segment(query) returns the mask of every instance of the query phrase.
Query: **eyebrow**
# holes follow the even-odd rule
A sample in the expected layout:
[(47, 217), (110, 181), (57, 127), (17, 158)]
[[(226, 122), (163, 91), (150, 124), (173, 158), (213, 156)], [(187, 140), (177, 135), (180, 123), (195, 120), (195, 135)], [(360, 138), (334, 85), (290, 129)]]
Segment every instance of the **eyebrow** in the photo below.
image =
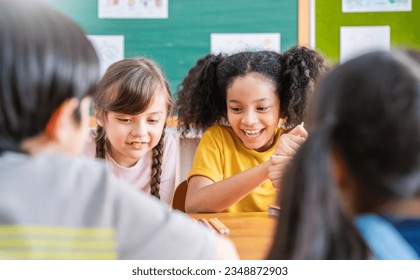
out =
[(150, 112), (145, 114), (145, 116), (160, 115), (164, 115), (164, 112), (162, 111), (153, 111), (155, 112)]
[[(134, 114), (118, 113), (116, 111), (115, 115), (116, 113), (116, 116), (135, 116), (139, 114), (136, 114), (132, 115)], [(156, 111), (152, 112), (146, 114), (148, 115), (152, 115), (157, 114), (163, 115), (165, 113), (162, 111)]]
[[(271, 101), (271, 99), (269, 98), (263, 98), (259, 99), (252, 101), (255, 103), (265, 101)], [(228, 102), (235, 103), (242, 103), (241, 101), (233, 99), (229, 100), (228, 101)]]

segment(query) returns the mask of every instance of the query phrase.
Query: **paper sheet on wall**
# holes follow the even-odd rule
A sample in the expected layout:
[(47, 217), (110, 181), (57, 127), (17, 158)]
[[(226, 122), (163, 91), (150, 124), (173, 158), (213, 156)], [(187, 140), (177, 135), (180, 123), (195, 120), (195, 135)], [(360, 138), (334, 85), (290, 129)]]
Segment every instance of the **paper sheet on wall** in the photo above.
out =
[(124, 36), (120, 35), (88, 35), (88, 37), (91, 41), (98, 55), (100, 62), (101, 75), (103, 75), (108, 67), (113, 63), (120, 60), (124, 59)]
[(212, 33), (211, 36), (211, 53), (215, 54), (222, 53), (230, 54), (235, 53), (241, 51), (249, 50), (253, 51), (258, 50), (270, 50), (280, 52), (280, 33)]
[(340, 61), (341, 63), (356, 56), (370, 51), (377, 50), (390, 50), (390, 26), (342, 26), (340, 29)]
[(168, 18), (168, 0), (98, 0), (98, 18), (144, 18), (153, 19), (151, 18), (161, 19)]
[(363, 12), (393, 12), (412, 11), (412, 0), (342, 0), (342, 10), (344, 13)]

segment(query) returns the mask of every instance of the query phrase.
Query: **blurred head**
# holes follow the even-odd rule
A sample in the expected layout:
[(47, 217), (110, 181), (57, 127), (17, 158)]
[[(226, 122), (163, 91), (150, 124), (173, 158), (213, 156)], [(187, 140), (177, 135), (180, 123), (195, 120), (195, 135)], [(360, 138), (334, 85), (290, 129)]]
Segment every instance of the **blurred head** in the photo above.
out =
[(418, 198), (420, 194), (420, 65), (403, 53), (399, 52), (373, 52), (353, 59), (335, 68), (321, 83), (310, 106), (308, 122), (309, 136), (294, 157), (285, 177), (281, 200), (282, 213), (279, 219), (276, 238), (268, 258), (281, 259), (364, 259), (370, 256), (369, 250), (361, 238), (353, 223), (354, 215), (366, 212), (393, 212), (392, 208), (387, 208), (388, 203)]
[[(99, 76), (99, 62), (93, 47), (81, 29), (64, 15), (40, 1), (16, 1), (0, 0), (0, 147), (0, 151), (14, 150), (18, 151), (23, 140), (36, 136), (45, 131), (49, 123), (50, 132), (55, 129), (55, 123), (66, 110), (59, 109), (63, 104), (68, 109), (74, 107), (73, 121), (75, 126), (80, 125), (81, 116), (80, 111), (81, 100), (92, 92)], [(74, 140), (75, 150), (81, 149), (84, 140), (85, 128), (72, 139), (68, 139), (69, 144)], [(87, 119), (85, 115), (83, 118), (85, 126)], [(84, 110), (88, 107), (85, 101)]]
[(320, 88), (316, 101), (314, 111), (314, 130), (329, 131), (330, 152), (334, 154), (333, 163), (340, 166), (335, 169), (337, 182), (348, 197), (353, 195), (352, 207), (355, 212), (373, 211), (386, 201), (412, 198), (420, 195), (420, 65), (412, 60), (402, 52), (374, 52), (355, 59), (338, 67), (325, 81)]
[[(126, 167), (132, 166), (144, 155), (158, 145), (165, 127), (166, 119), (170, 112), (173, 102), (167, 81), (163, 73), (156, 63), (144, 58), (133, 58), (120, 61), (111, 65), (100, 82), (94, 97), (94, 105), (97, 122), (99, 126), (98, 133), (99, 140), (103, 141), (106, 149), (117, 163)], [(99, 141), (97, 146), (101, 146), (101, 141)]]

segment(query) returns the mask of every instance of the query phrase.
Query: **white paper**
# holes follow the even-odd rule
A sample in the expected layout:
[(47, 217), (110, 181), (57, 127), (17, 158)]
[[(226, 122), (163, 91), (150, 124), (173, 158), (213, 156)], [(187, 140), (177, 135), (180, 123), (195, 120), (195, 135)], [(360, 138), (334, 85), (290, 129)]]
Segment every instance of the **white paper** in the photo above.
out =
[(159, 18), (161, 19), (168, 18), (168, 0), (98, 0), (98, 18), (146, 18), (150, 19), (155, 18), (155, 19)]
[(371, 51), (376, 50), (390, 50), (390, 26), (342, 26), (340, 29), (340, 62), (343, 62), (358, 55)]
[(353, 12), (393, 12), (412, 11), (412, 0), (342, 0), (342, 11), (350, 13)]
[(211, 53), (215, 54), (222, 53), (230, 54), (242, 51), (246, 51), (265, 50), (270, 50), (280, 52), (280, 33), (212, 33), (211, 36)]
[(120, 60), (124, 59), (124, 36), (120, 35), (88, 35), (88, 37), (91, 41), (98, 55), (100, 62), (101, 75), (103, 75), (108, 67), (113, 63)]

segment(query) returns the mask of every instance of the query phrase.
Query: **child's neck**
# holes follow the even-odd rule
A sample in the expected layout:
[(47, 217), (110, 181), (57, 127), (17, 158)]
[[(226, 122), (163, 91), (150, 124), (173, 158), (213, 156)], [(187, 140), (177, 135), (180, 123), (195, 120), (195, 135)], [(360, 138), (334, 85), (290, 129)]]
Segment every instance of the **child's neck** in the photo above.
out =
[(380, 210), (383, 212), (389, 213), (396, 216), (411, 217), (416, 218), (420, 217), (420, 198), (411, 198), (413, 199), (408, 199), (396, 201), (388, 202), (383, 205)]

